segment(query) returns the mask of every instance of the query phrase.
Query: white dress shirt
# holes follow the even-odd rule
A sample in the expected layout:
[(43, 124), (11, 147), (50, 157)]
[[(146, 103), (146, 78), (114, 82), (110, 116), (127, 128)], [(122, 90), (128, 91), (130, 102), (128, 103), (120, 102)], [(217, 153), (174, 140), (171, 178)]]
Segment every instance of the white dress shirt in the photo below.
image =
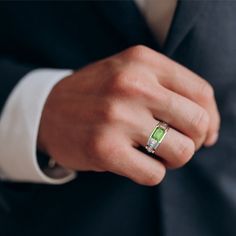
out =
[[(37, 161), (36, 153), (38, 130), (43, 109), (47, 98), (54, 85), (73, 72), (71, 70), (45, 69), (39, 69), (31, 72), (24, 76), (14, 88), (6, 102), (0, 117), (0, 176), (1, 180), (28, 182), (32, 182), (52, 184), (60, 184), (65, 183), (75, 178), (76, 174), (69, 170), (64, 169), (58, 166), (47, 171), (41, 170)], [(144, 16), (150, 28), (161, 46), (164, 42), (170, 26), (176, 6), (176, 0), (134, 0)]]

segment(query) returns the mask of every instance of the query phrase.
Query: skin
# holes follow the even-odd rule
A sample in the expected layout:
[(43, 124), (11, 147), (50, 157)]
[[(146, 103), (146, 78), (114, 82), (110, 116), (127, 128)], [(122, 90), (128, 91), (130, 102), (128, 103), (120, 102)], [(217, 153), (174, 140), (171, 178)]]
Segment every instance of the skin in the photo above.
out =
[[(144, 46), (139, 45), (130, 48), (120, 53), (85, 67), (62, 80), (54, 87), (49, 96), (45, 105), (40, 124), (38, 140), (38, 147), (45, 152), (63, 167), (80, 171), (109, 171), (129, 178), (139, 184), (151, 186), (158, 184), (163, 180), (167, 168), (178, 168), (187, 163), (193, 155), (202, 145), (211, 146), (217, 141), (220, 119), (212, 87), (208, 82), (189, 70), (166, 57)], [(137, 149), (140, 145), (145, 147), (148, 138), (158, 120), (166, 121), (171, 127), (155, 154), (160, 158), (153, 158)]]

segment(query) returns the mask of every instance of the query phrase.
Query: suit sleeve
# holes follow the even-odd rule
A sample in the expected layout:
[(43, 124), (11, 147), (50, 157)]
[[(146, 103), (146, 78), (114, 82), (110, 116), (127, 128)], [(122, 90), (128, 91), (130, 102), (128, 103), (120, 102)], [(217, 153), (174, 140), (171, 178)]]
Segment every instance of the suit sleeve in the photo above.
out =
[(41, 116), (45, 102), (51, 90), (56, 83), (71, 73), (71, 70), (55, 69), (35, 69), (36, 67), (24, 65), (7, 60), (0, 60), (0, 102), (1, 107), (0, 126), (0, 176), (1, 180), (28, 182), (44, 183), (49, 184), (60, 184), (65, 183), (75, 178), (75, 173), (57, 166), (55, 168), (45, 172), (40, 168), (36, 153), (37, 145), (38, 128), (40, 123)]

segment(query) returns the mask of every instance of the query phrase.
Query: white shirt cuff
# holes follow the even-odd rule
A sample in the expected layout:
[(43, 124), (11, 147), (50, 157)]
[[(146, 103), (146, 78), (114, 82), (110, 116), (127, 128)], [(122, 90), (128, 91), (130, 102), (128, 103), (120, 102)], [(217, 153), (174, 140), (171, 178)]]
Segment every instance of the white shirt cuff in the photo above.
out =
[(54, 175), (44, 173), (40, 168), (38, 163), (36, 154), (38, 130), (43, 109), (45, 103), (49, 94), (56, 83), (72, 73), (72, 70), (50, 69), (37, 69), (24, 76), (14, 89), (7, 100), (0, 117), (0, 178), (4, 180), (27, 182), (31, 182), (53, 184), (63, 184), (75, 178), (76, 174), (75, 172), (67, 170), (67, 174), (63, 177), (49, 177)]

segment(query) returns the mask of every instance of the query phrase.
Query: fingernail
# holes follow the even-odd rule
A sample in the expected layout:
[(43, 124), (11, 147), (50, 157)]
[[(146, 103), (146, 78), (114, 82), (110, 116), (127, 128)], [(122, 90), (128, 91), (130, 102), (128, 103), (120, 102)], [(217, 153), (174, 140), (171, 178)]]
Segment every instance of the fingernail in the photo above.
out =
[(213, 145), (217, 142), (219, 135), (218, 131), (217, 133), (216, 133), (210, 137), (209, 137), (205, 143), (205, 146), (212, 146)]

